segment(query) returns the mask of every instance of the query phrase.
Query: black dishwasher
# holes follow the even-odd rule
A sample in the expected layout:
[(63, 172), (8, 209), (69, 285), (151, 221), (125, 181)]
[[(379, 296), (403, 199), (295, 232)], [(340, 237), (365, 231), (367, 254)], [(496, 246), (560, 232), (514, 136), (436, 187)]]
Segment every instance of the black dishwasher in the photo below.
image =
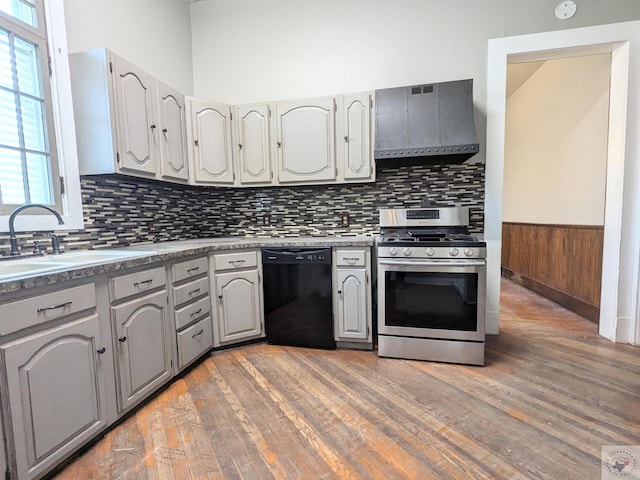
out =
[(328, 349), (336, 349), (333, 330), (331, 255), (331, 248), (271, 248), (262, 250), (265, 321), (266, 340), (271, 344)]

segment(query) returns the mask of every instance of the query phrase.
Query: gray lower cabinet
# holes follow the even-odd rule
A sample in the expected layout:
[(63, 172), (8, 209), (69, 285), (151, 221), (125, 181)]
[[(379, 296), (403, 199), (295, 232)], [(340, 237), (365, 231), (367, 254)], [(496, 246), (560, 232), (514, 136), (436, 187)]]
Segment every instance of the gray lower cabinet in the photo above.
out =
[(3, 405), (7, 399), (10, 415), (5, 411), (5, 419), (10, 418), (6, 428), (12, 432), (10, 447), (15, 450), (15, 467), (18, 479), (31, 479), (40, 477), (63, 458), (93, 437), (107, 425), (106, 390), (103, 378), (101, 355), (109, 346), (101, 343), (99, 318), (96, 314), (16, 340), (0, 347), (0, 358), (5, 372), (7, 389), (3, 393)]
[(129, 301), (120, 305), (111, 307), (111, 317), (114, 330), (114, 345), (118, 383), (118, 396), (119, 410), (122, 411), (139, 402), (172, 376), (172, 358), (167, 323), (167, 293), (164, 289), (155, 293)]
[(211, 307), (209, 269), (208, 257), (198, 257), (178, 262), (171, 265), (172, 293), (172, 303), (176, 338), (177, 363), (178, 371), (183, 369), (212, 348), (213, 344), (213, 332), (211, 316)]
[[(0, 445), (0, 475), (4, 475), (6, 479), (8, 476), (5, 447), (4, 442)], [(0, 421), (0, 439), (4, 439), (5, 437), (1, 418)]]
[(333, 274), (334, 294), (334, 331), (336, 342), (372, 345), (371, 326), (372, 321), (371, 304), (371, 285), (370, 250), (361, 248), (342, 248), (334, 250), (333, 255), (334, 270)]
[(215, 321), (214, 346), (218, 346), (231, 344), (264, 336), (263, 307), (263, 298), (261, 278), (261, 265), (258, 260), (258, 251), (248, 251), (244, 252), (214, 254), (212, 260), (214, 268), (213, 283), (214, 300), (217, 304)]

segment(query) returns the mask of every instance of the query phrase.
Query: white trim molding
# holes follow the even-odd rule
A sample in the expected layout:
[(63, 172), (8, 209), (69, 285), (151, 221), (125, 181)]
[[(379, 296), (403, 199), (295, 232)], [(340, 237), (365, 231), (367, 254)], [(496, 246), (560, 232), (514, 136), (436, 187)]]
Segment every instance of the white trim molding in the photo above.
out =
[(638, 277), (640, 270), (640, 88), (640, 21), (634, 21), (489, 40), (487, 84), (487, 122), (485, 216), (485, 237), (488, 249), (487, 284), (487, 332), (497, 334), (499, 330), (499, 309), (505, 122), (507, 64), (608, 52), (612, 53), (609, 123), (603, 262), (599, 334), (613, 341), (640, 344), (638, 298), (640, 294)]
[[(44, 0), (47, 23), (47, 30), (52, 70), (52, 95), (57, 148), (60, 174), (64, 178), (65, 186), (65, 193), (63, 197), (63, 212), (61, 212), (65, 225), (59, 225), (55, 217), (49, 214), (38, 214), (38, 210), (33, 209), (33, 214), (17, 216), (15, 222), (16, 231), (65, 230), (81, 229), (84, 227), (76, 142), (75, 129), (72, 100), (63, 0)], [(10, 216), (0, 216), (0, 231), (9, 232), (8, 220)]]

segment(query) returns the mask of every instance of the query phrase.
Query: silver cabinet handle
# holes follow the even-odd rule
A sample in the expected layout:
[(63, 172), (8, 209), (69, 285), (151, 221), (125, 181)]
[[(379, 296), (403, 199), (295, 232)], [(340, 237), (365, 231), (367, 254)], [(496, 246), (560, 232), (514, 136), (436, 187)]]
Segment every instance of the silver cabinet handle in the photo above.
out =
[(104, 347), (102, 347), (98, 349), (95, 351), (99, 354), (104, 354), (106, 352), (106, 348)]
[(68, 301), (60, 304), (47, 307), (38, 308), (36, 313), (41, 313), (46, 311), (59, 309), (64, 308), (71, 305), (73, 301)]
[(121, 344), (122, 343), (126, 342), (127, 338), (126, 336), (120, 336), (119, 338), (118, 336), (118, 340)]
[(203, 333), (204, 330), (202, 329), (201, 328), (198, 332), (192, 335), (192, 338), (195, 338)]
[(133, 283), (134, 287), (139, 288), (144, 285), (149, 286), (151, 286), (153, 279), (149, 279), (147, 280)]
[(346, 262), (351, 264), (355, 263), (360, 259), (356, 257), (343, 257), (343, 259), (342, 260)]
[(188, 296), (190, 297), (199, 293), (202, 290), (199, 288), (193, 290), (188, 292)]
[(188, 274), (189, 273), (194, 272), (199, 270), (200, 268), (199, 266), (195, 266), (195, 267), (190, 268), (186, 270)]
[(236, 267), (245, 263), (247, 261), (243, 259), (239, 259), (241, 260), (229, 261), (229, 262), (232, 266)]
[(197, 310), (191, 313), (190, 312), (190, 317), (193, 317), (201, 313), (202, 312), (202, 308), (201, 308)]

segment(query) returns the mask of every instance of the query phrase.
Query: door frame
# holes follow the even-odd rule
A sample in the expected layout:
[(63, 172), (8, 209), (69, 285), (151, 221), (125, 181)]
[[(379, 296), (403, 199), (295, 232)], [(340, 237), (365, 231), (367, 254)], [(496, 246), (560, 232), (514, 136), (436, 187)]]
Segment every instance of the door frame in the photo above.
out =
[(610, 98), (602, 280), (599, 334), (613, 341), (640, 344), (640, 333), (638, 305), (640, 264), (639, 259), (640, 237), (638, 233), (640, 205), (640, 82), (640, 21), (636, 21), (502, 38), (489, 40), (487, 82), (487, 130), (486, 153), (485, 218), (484, 232), (487, 245), (487, 333), (497, 334), (499, 330), (499, 306), (504, 155), (507, 64), (610, 52), (612, 56)]

